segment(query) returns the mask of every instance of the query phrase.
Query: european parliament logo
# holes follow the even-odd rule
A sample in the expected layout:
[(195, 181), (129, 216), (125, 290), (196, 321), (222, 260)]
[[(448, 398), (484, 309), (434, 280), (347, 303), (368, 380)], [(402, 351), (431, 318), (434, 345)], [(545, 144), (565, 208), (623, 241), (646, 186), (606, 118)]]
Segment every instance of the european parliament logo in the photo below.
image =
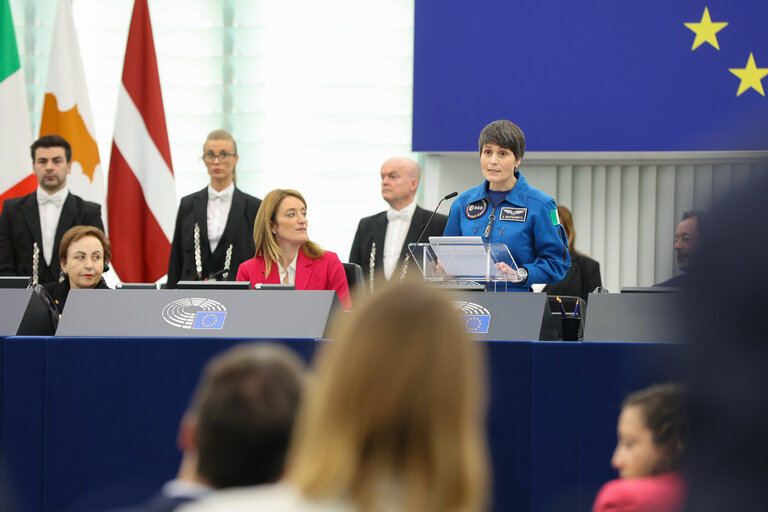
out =
[(206, 298), (186, 298), (173, 301), (164, 307), (161, 314), (164, 321), (173, 326), (184, 329), (222, 329), (226, 318), (226, 308), (222, 303)]
[(491, 316), (489, 311), (481, 305), (465, 301), (453, 301), (453, 303), (463, 314), (463, 320), (465, 332), (481, 334), (488, 334)]

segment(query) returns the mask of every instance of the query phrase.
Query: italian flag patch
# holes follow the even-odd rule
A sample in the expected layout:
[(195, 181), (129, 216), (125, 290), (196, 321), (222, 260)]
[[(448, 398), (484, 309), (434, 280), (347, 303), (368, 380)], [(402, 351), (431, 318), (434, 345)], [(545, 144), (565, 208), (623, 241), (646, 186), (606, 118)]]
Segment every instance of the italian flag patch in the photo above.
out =
[(557, 209), (552, 209), (554, 210), (550, 210), (550, 217), (553, 225), (555, 226), (560, 225), (560, 221)]

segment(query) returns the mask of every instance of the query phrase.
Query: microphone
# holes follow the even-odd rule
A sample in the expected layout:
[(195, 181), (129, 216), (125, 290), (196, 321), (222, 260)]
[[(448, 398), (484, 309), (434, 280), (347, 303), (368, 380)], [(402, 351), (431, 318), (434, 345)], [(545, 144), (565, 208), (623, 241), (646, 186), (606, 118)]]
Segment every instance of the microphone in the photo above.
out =
[(228, 272), (230, 270), (229, 269), (225, 267), (220, 270), (212, 274), (207, 278), (203, 281), (215, 281), (224, 274)]
[(444, 200), (452, 199), (458, 195), (458, 192), (453, 192), (448, 194), (439, 201), (437, 206), (434, 210), (421, 233), (417, 239), (416, 244), (420, 243), (421, 240), (433, 218)]
[[(441, 199), (432, 213), (415, 243), (416, 244), (420, 243), (421, 240), (424, 235), (442, 203), (445, 200), (451, 199), (457, 196), (458, 192), (453, 192), (448, 194)], [(405, 276), (407, 271), (408, 263), (411, 255), (409, 250), (407, 253), (402, 267), (400, 279), (402, 280)]]

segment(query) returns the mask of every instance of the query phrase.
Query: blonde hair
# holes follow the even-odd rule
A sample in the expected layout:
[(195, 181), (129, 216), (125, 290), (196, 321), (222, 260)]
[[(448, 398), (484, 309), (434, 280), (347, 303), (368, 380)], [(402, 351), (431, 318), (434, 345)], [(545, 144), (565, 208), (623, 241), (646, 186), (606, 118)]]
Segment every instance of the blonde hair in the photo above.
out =
[[(298, 191), (290, 189), (275, 189), (268, 193), (264, 198), (259, 209), (254, 222), (253, 240), (256, 248), (255, 256), (264, 255), (266, 276), (270, 274), (272, 264), (277, 262), (281, 253), (275, 236), (272, 232), (272, 224), (276, 219), (277, 210), (284, 199), (290, 196), (297, 198), (306, 206), (306, 201)], [(301, 249), (306, 256), (315, 259), (321, 258), (325, 251), (314, 242), (308, 240), (302, 244)]]
[[(205, 143), (212, 140), (223, 140), (231, 142), (233, 146), (234, 153), (233, 157), (238, 154), (237, 149), (237, 145), (235, 140), (231, 134), (227, 131), (222, 129), (218, 129), (209, 133), (207, 137), (203, 147), (203, 152), (205, 152)], [(232, 180), (235, 185), (237, 184), (236, 171), (236, 165), (233, 167)]]
[[(334, 341), (327, 343), (318, 357), (315, 379), (301, 405), (288, 462), (288, 479), (310, 499), (348, 499), (360, 510), (369, 511), (389, 499), (398, 499), (396, 509), (411, 512), (474, 512), (485, 508), (488, 490), (488, 463), (484, 421), (486, 396), (485, 363), (481, 345), (468, 339), (458, 312), (448, 299), (445, 291), (426, 288), (423, 284), (407, 283), (391, 286), (375, 296), (340, 328)], [(387, 483), (402, 491), (393, 495)]]

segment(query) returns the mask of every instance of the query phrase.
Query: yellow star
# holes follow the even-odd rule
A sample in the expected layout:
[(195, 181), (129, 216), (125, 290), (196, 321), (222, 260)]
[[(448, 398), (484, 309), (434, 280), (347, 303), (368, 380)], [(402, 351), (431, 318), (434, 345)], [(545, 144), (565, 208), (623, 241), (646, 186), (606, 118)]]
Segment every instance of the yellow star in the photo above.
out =
[(763, 96), (765, 96), (764, 90), (761, 81), (768, 73), (768, 68), (757, 68), (755, 62), (752, 52), (750, 53), (747, 64), (745, 68), (729, 68), (729, 71), (741, 79), (737, 95), (738, 96), (750, 88), (754, 89)]
[(712, 23), (709, 12), (707, 7), (705, 7), (700, 23), (683, 23), (686, 27), (693, 31), (696, 35), (691, 49), (694, 50), (704, 43), (708, 43), (718, 50), (719, 50), (719, 45), (716, 36), (717, 33), (729, 24), (726, 22), (718, 22)]

